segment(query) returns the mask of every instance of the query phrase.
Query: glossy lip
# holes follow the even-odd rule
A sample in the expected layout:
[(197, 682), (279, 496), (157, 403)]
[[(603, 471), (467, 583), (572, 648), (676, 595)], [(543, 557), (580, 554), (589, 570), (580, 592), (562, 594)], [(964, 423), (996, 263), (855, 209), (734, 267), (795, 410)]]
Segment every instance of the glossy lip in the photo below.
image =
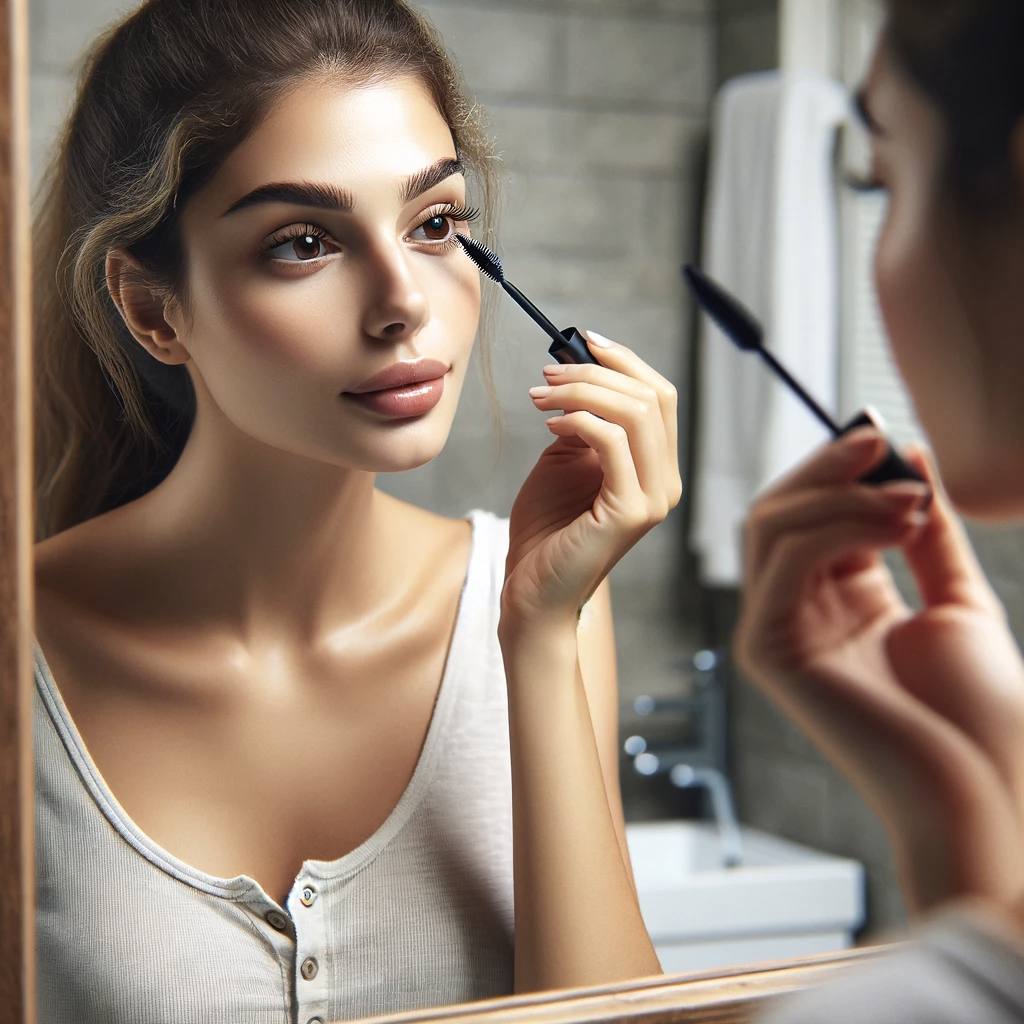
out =
[(451, 369), (450, 365), (431, 359), (422, 359), (414, 361), (394, 363), (373, 375), (358, 385), (342, 393), (349, 395), (361, 395), (403, 387), (428, 381), (434, 381), (445, 376)]
[(422, 360), (394, 363), (369, 378), (354, 388), (342, 393), (342, 397), (388, 420), (401, 420), (423, 416), (435, 407), (443, 395), (446, 375), (452, 367), (438, 360)]

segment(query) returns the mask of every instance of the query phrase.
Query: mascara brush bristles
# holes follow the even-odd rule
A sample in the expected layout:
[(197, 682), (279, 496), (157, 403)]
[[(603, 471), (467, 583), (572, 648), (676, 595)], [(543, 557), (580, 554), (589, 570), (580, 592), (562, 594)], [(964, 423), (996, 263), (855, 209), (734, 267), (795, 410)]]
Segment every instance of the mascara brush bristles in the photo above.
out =
[(513, 285), (505, 279), (504, 271), (499, 257), (483, 244), (457, 232), (456, 237), (468, 255), (483, 274), (500, 285), (541, 328), (552, 340), (564, 344), (565, 336), (528, 298)]
[(505, 280), (503, 267), (500, 259), (493, 251), (483, 244), (458, 232), (455, 236), (482, 273), (497, 283), (503, 284)]

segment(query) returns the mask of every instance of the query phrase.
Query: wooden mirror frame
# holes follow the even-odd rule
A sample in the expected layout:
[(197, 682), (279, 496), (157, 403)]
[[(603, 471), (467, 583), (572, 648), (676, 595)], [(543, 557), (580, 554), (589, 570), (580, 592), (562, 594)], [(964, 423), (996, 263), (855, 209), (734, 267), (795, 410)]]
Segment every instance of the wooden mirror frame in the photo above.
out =
[(0, 0), (0, 1021), (35, 1023), (33, 766), (31, 720), (31, 659), (33, 506), (31, 392), (31, 301), (29, 132), (29, 81), (27, 0)]
[[(0, 0), (0, 491), (0, 1024), (35, 1024), (35, 885), (32, 732), (32, 572), (33, 523), (30, 222), (28, 0)], [(372, 1019), (375, 1024), (432, 1024), (440, 1021), (480, 1024), (745, 1024), (774, 1000), (845, 971), (852, 964), (884, 953), (879, 947), (842, 954), (710, 972), (660, 977), (598, 988), (535, 994)]]

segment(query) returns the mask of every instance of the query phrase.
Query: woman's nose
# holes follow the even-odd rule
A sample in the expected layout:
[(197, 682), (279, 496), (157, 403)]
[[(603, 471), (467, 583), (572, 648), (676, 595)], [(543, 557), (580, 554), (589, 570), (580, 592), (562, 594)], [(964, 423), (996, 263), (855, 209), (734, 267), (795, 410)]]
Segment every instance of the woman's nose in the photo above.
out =
[(372, 258), (368, 286), (370, 300), (366, 308), (364, 328), (367, 335), (391, 342), (414, 336), (426, 322), (429, 312), (427, 296), (412, 271), (406, 254), (400, 245), (378, 250)]

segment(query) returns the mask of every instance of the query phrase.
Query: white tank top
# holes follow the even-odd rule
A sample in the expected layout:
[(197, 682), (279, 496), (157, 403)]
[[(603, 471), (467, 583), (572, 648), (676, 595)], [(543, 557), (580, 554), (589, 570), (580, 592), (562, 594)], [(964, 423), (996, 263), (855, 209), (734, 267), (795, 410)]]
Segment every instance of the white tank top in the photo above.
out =
[(311, 1024), (476, 1000), (511, 993), (513, 973), (513, 919), (510, 764), (505, 680), (496, 634), (508, 523), (484, 512), (472, 512), (473, 545), (450, 650), (424, 745), (409, 785), (383, 826), (357, 849), (335, 861), (305, 861), (282, 907), (250, 877), (218, 878), (194, 869), (158, 847), (124, 813), (96, 770), (37, 648), (35, 716), (39, 1024)]

